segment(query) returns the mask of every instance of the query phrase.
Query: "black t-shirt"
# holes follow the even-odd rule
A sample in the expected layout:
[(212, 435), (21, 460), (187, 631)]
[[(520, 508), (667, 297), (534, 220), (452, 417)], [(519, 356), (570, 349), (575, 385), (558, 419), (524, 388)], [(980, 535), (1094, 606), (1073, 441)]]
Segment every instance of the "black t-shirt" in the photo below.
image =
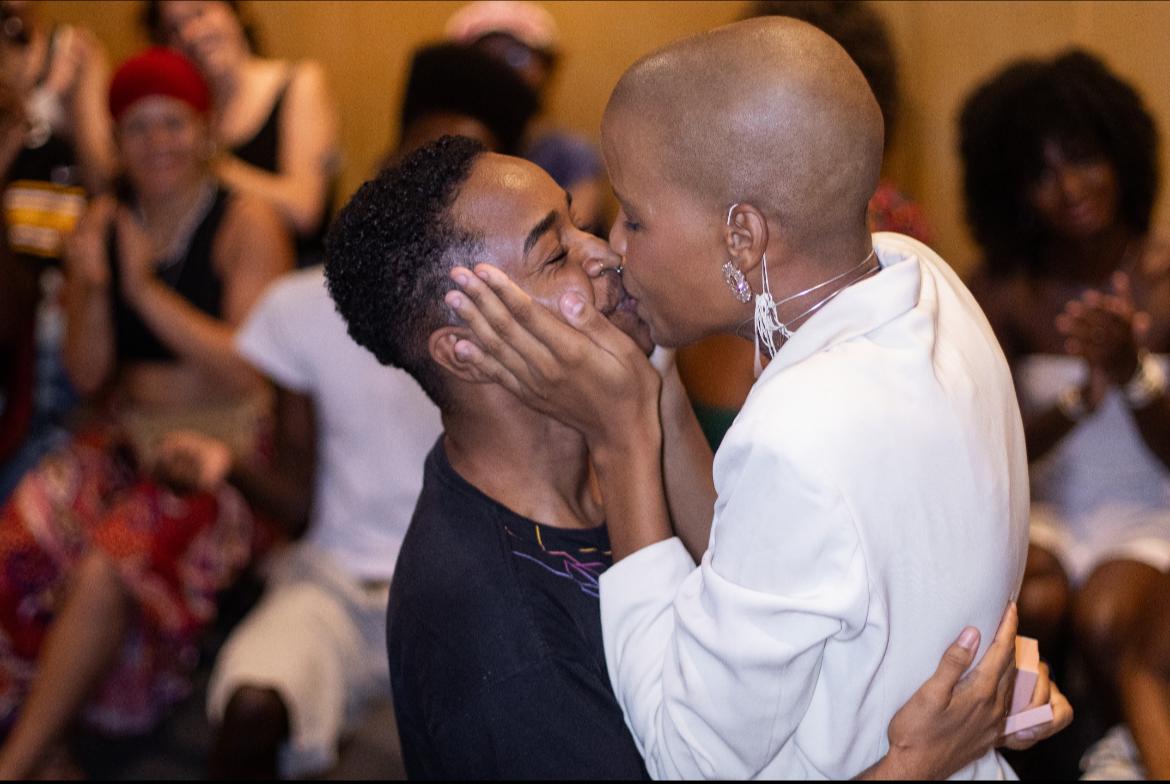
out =
[(568, 530), (545, 526), (515, 514), (466, 482), (450, 467), (441, 438), (427, 459), (422, 492), (399, 556), (390, 593), (387, 632), (391, 684), (406, 769), (410, 778), (646, 778), (645, 768), (613, 694), (605, 666), (598, 601), (598, 577), (612, 562), (606, 529)]

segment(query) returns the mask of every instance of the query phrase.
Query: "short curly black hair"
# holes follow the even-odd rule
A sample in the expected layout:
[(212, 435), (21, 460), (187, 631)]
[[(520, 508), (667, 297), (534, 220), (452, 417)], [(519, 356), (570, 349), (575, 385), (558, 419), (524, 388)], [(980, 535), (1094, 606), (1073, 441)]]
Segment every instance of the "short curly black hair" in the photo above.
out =
[(365, 183), (339, 213), (326, 236), (325, 275), (330, 295), (348, 327), (348, 334), (383, 364), (406, 370), (441, 409), (451, 405), (439, 368), (429, 356), (428, 339), (435, 330), (455, 321), (442, 298), (453, 286), (447, 274), (456, 264), (468, 264), (483, 243), (479, 236), (458, 226), (450, 211), (478, 156), (486, 151), (482, 144), (464, 137), (445, 136), (412, 152), (400, 164), (383, 169), (376, 178)]
[(988, 274), (1040, 273), (1041, 251), (1051, 238), (1026, 196), (1044, 170), (1043, 145), (1053, 141), (1071, 155), (1103, 158), (1113, 166), (1119, 182), (1118, 219), (1136, 233), (1147, 232), (1159, 183), (1157, 126), (1136, 90), (1111, 72), (1099, 58), (1075, 48), (1048, 60), (1030, 59), (1015, 62), (975, 89), (962, 106), (959, 124), (966, 215), (974, 237), (983, 249)]
[(897, 62), (889, 33), (881, 15), (868, 4), (855, 0), (759, 0), (750, 6), (745, 18), (764, 16), (783, 16), (797, 19), (817, 27), (836, 41), (858, 66), (875, 96), (885, 123), (886, 145), (888, 148), (897, 122), (900, 99)]
[(402, 129), (421, 117), (440, 111), (469, 116), (484, 124), (499, 143), (499, 152), (512, 155), (518, 154), (529, 122), (539, 109), (539, 99), (536, 93), (513, 69), (481, 50), (453, 43), (441, 43), (420, 48), (413, 56), (401, 110), (400, 125)]

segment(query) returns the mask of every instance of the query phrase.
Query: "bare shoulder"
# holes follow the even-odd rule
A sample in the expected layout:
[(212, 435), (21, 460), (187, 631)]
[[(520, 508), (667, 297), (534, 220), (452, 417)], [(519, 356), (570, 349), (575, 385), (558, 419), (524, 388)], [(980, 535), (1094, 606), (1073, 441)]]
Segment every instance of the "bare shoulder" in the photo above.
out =
[(245, 193), (232, 192), (228, 199), (221, 228), (216, 239), (220, 258), (227, 263), (243, 258), (249, 250), (289, 242), (286, 229), (280, 217), (267, 201)]
[(290, 96), (294, 101), (321, 105), (329, 100), (329, 93), (325, 71), (319, 62), (315, 60), (304, 60), (297, 62), (294, 66), (291, 81), (289, 86)]
[(293, 85), (302, 89), (307, 88), (323, 88), (326, 83), (326, 77), (324, 69), (319, 61), (310, 59), (297, 61), (294, 65)]
[(225, 231), (246, 232), (282, 227), (281, 218), (268, 201), (250, 194), (234, 191), (230, 194), (225, 214)]

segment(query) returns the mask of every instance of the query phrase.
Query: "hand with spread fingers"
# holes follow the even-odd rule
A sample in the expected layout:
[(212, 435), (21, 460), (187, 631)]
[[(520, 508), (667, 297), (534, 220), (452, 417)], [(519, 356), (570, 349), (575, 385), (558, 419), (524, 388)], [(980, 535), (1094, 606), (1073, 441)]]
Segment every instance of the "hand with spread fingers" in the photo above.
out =
[(673, 535), (664, 492), (660, 406), (661, 378), (640, 347), (577, 292), (561, 294), (557, 302), (560, 318), (515, 285), (500, 269), (488, 264), (478, 264), (474, 274), (459, 266), (450, 275), (461, 290), (448, 292), (445, 300), (472, 330), (476, 341), (454, 337), (456, 357), (476, 367), (485, 379), (499, 383), (530, 407), (577, 429), (583, 435), (606, 502), (606, 513), (614, 562)]
[(504, 272), (489, 264), (478, 264), (474, 273), (463, 267), (456, 267), (450, 275), (461, 290), (448, 293), (446, 301), (475, 334), (475, 341), (460, 339), (455, 348), (457, 356), (477, 366), (484, 376), (502, 385), (533, 409), (550, 415), (583, 433), (592, 450), (616, 447), (635, 436), (638, 427), (658, 428), (658, 403), (661, 379), (648, 360), (643, 349), (575, 292), (562, 295), (558, 305), (563, 321), (513, 283)]

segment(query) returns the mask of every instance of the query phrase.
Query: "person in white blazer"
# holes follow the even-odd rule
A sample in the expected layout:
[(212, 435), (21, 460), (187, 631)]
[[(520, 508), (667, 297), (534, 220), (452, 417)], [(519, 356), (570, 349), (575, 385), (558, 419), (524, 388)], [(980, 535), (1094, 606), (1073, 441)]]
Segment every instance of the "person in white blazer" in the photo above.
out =
[[(879, 109), (862, 75), (836, 43), (809, 25), (785, 18), (741, 22), (667, 46), (637, 62), (620, 80), (606, 110), (602, 132), (606, 163), (621, 209), (610, 238), (626, 288), (657, 345), (680, 346), (720, 331), (752, 336), (768, 363), (715, 458), (711, 529), (673, 531), (664, 498), (657, 374), (637, 348), (578, 296), (567, 294), (558, 303), (568, 326), (538, 307), (491, 265), (454, 269), (451, 276), (466, 294), (457, 311), (476, 333), (455, 351), (526, 402), (583, 432), (605, 501), (615, 564), (601, 579), (602, 624), (610, 679), (652, 777), (844, 778), (876, 763), (888, 749), (887, 723), (933, 667), (959, 619), (979, 627), (986, 642), (1019, 588), (1027, 542), (1028, 479), (1021, 422), (1007, 365), (983, 314), (953, 271), (927, 246), (896, 234), (869, 235), (864, 210), (880, 173), (883, 131)], [(955, 775), (962, 778), (1011, 778), (1015, 774), (996, 752), (989, 750)], [(1053, 691), (1054, 721), (1031, 734), (1048, 735), (1071, 721), (1069, 704)]]

